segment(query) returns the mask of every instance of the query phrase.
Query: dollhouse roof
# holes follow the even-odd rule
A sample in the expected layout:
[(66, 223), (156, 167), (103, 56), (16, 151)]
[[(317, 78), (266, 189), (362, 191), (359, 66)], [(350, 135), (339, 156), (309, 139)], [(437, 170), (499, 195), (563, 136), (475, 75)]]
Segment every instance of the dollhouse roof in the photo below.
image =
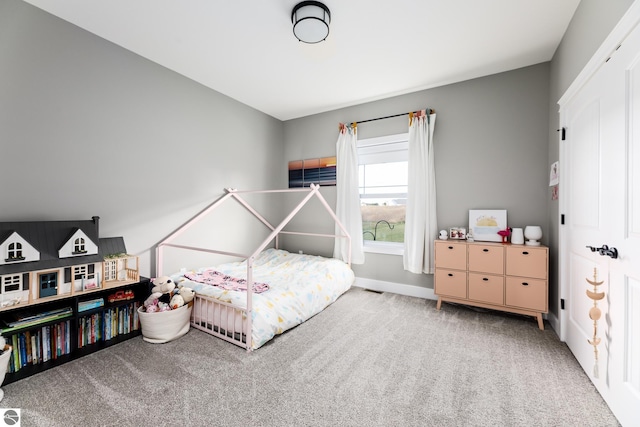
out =
[(126, 253), (126, 249), (123, 237), (112, 237), (108, 238), (99, 238), (99, 248), (101, 260), (102, 259), (109, 255)]
[[(40, 261), (16, 262), (0, 265), (0, 274), (8, 274), (57, 268), (89, 263), (102, 262), (105, 254), (125, 252), (123, 238), (99, 239), (99, 217), (94, 217), (90, 220), (52, 221), (18, 222), (0, 222), (0, 244), (4, 242), (9, 236), (15, 232), (27, 241), (40, 252)], [(65, 258), (59, 258), (59, 250), (77, 230), (81, 230), (86, 236), (99, 246), (99, 253)], [(105, 249), (101, 248), (104, 243)], [(1, 253), (0, 256), (7, 256)]]

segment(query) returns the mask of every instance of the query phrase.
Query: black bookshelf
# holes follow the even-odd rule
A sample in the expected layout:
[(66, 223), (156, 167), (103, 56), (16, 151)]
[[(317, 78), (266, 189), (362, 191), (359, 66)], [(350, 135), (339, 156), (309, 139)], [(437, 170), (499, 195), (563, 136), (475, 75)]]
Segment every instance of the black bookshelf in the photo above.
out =
[[(12, 355), (3, 384), (8, 384), (87, 355), (140, 335), (141, 331), (136, 310), (149, 295), (150, 283), (149, 278), (142, 278), (139, 282), (87, 292), (82, 292), (66, 298), (59, 298), (53, 301), (7, 310), (0, 312), (0, 320), (2, 324), (2, 334), (8, 345), (13, 346)], [(70, 314), (62, 314), (57, 318), (24, 326), (9, 328), (8, 324), (19, 315), (51, 312), (70, 307)], [(79, 304), (102, 299), (104, 305), (79, 311)], [(120, 291), (127, 298), (110, 302), (108, 297)]]

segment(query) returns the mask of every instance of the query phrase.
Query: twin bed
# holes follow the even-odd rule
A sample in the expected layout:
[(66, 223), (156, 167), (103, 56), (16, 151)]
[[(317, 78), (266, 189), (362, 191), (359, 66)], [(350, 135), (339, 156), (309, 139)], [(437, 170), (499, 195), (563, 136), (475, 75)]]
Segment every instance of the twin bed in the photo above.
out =
[[(228, 188), (225, 195), (160, 243), (157, 248), (157, 276), (168, 275), (179, 285), (191, 287), (196, 292), (191, 319), (191, 326), (251, 351), (260, 347), (277, 335), (298, 325), (323, 310), (349, 289), (354, 280), (354, 274), (350, 267), (350, 256), (343, 260), (312, 255), (291, 253), (278, 248), (280, 241), (279, 236), (285, 234), (346, 240), (350, 255), (350, 239), (349, 235), (319, 191), (320, 187), (313, 184), (308, 188), (298, 189), (243, 192)], [(269, 235), (248, 255), (174, 243), (175, 239), (207, 215), (231, 199), (236, 200), (269, 230)], [(302, 201), (275, 227), (247, 203), (243, 195), (250, 193), (284, 193), (300, 192), (307, 193)], [(336, 234), (324, 234), (286, 231), (285, 227), (311, 198), (318, 199), (336, 224)], [(175, 249), (233, 256), (243, 260), (172, 273), (164, 273), (165, 247)]]

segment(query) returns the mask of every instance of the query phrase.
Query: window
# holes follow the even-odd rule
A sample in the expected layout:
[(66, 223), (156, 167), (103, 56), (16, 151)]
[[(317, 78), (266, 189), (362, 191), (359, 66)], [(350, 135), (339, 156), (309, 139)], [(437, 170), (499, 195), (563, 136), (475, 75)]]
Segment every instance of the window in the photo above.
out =
[(109, 281), (116, 280), (117, 278), (117, 260), (105, 260), (103, 265), (104, 267), (105, 276), (104, 280)]
[(22, 244), (18, 242), (13, 242), (15, 243), (10, 243), (8, 246), (8, 257), (7, 261), (14, 260), (24, 260), (23, 254), (22, 251)]
[(73, 267), (74, 280), (83, 280), (81, 279), (87, 278), (87, 266), (85, 265), (80, 265), (82, 266), (77, 266)]
[(91, 279), (95, 278), (95, 264), (90, 264), (88, 265), (82, 265), (74, 266), (73, 269), (74, 280)]
[(403, 250), (408, 178), (408, 133), (361, 140), (358, 141), (359, 177), (359, 187), (363, 228), (363, 235), (365, 251), (395, 254), (402, 254)]
[(85, 247), (85, 239), (83, 238), (76, 238), (74, 242), (74, 253), (84, 253), (86, 252)]
[(22, 277), (19, 275), (9, 276), (2, 276), (2, 293), (10, 292), (15, 291), (20, 291), (22, 287)]

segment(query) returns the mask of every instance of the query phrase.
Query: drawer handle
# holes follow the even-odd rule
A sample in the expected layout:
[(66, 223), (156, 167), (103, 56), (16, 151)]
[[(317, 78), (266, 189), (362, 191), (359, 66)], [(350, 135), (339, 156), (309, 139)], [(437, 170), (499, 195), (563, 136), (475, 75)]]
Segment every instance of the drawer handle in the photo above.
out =
[(452, 273), (448, 273), (449, 278), (450, 277), (453, 277), (453, 274)]
[(522, 282), (523, 287), (524, 286), (528, 286), (529, 284), (526, 282)]
[(486, 278), (481, 279), (484, 281), (489, 281), (489, 279), (485, 277)]
[(455, 248), (453, 246), (449, 246), (449, 247), (447, 248), (451, 250)]
[(522, 254), (525, 255), (529, 255), (529, 252), (527, 251), (523, 251)]
[(489, 249), (485, 249), (487, 248), (483, 249), (483, 252), (489, 252)]

